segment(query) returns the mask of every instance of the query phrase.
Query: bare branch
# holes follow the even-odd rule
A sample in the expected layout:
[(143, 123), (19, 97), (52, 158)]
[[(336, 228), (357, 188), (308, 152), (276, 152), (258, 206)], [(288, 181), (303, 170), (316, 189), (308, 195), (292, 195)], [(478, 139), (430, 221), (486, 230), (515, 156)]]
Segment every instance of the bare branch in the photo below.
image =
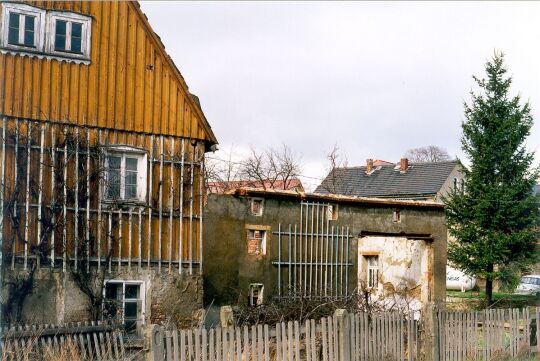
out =
[(404, 156), (414, 163), (438, 162), (442, 161), (446, 161), (451, 159), (449, 154), (444, 148), (432, 145), (428, 146), (409, 149)]

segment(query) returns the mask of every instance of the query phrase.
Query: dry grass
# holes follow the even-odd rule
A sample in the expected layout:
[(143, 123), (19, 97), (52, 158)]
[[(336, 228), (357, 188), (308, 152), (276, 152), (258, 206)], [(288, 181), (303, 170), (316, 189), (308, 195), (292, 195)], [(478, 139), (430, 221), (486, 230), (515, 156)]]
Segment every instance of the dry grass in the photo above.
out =
[(37, 339), (28, 339), (24, 340), (19, 340), (5, 344), (3, 349), (1, 361), (8, 361), (14, 360), (21, 361), (59, 361), (63, 360), (76, 361), (83, 361), (84, 359), (80, 354), (77, 346), (72, 340), (68, 340), (58, 347), (45, 346), (44, 348), (38, 347)]

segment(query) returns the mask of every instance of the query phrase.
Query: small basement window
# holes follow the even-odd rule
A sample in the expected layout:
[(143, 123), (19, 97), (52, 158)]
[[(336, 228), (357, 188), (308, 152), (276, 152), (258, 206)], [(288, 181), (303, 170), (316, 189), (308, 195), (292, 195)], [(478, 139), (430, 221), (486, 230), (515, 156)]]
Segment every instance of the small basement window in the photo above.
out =
[(2, 3), (2, 27), (3, 31), (1, 40), (4, 47), (26, 50), (43, 51), (44, 26), (45, 10), (44, 10), (27, 5), (18, 3)]
[(147, 176), (146, 171), (147, 168), (146, 153), (140, 150), (127, 147), (119, 147), (108, 150), (105, 163), (106, 173), (105, 199), (112, 201), (127, 201), (144, 202), (146, 197), (146, 180)]
[(136, 334), (138, 329), (144, 322), (144, 283), (141, 281), (107, 281), (105, 285), (104, 296), (104, 313), (105, 317), (115, 319), (123, 324), (125, 329), (128, 334)]
[(249, 289), (249, 304), (250, 306), (254, 306), (261, 305), (263, 301), (263, 297), (264, 285), (259, 283), (254, 283), (256, 284), (250, 284)]
[(260, 230), (248, 229), (247, 232), (248, 254), (255, 255), (266, 254), (266, 230)]
[(263, 210), (264, 200), (261, 198), (253, 198), (252, 197), (250, 206), (251, 210), (251, 214), (256, 216), (260, 216), (263, 214)]
[(48, 40), (48, 52), (61, 56), (89, 59), (90, 55), (91, 23), (91, 18), (80, 14), (65, 12), (53, 12), (47, 13), (49, 39)]

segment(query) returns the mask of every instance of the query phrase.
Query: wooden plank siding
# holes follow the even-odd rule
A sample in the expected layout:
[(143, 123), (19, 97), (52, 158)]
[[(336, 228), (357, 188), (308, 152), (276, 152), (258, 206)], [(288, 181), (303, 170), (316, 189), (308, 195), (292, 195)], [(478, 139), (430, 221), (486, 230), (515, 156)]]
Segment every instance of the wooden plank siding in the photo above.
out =
[[(68, 2), (36, 1), (27, 4), (44, 9), (75, 11), (92, 17), (91, 58), (89, 65), (72, 63), (63, 60), (4, 54), (0, 54), (0, 114), (13, 117), (91, 126), (133, 132), (198, 139), (214, 145), (217, 141), (198, 104), (192, 97), (182, 76), (166, 52), (163, 45), (151, 28), (137, 2), (85, 2), (72, 4)], [(188, 111), (192, 116), (187, 118), (183, 115)]]
[[(24, 53), (0, 48), (0, 135), (5, 133), (0, 142), (0, 158), (2, 162), (2, 228), (0, 232), (6, 266), (21, 263), (26, 269), (33, 261), (38, 265), (65, 268), (70, 265), (93, 265), (110, 268), (157, 267), (183, 272), (182, 263), (189, 272), (201, 268), (201, 248), (204, 153), (217, 141), (198, 103), (136, 2), (83, 2), (25, 1), (28, 5), (47, 10), (71, 11), (91, 17), (90, 63), (37, 54)], [(111, 204), (104, 201), (104, 159), (108, 146), (123, 145), (144, 150), (148, 158), (146, 202)], [(111, 259), (106, 259), (110, 249)]]
[[(25, 263), (39, 259), (41, 264), (57, 266), (66, 262), (79, 265), (90, 263), (107, 267), (107, 249), (111, 251), (110, 263), (117, 269), (150, 265), (179, 268), (180, 260), (187, 271), (199, 268), (201, 253), (199, 242), (201, 215), (201, 186), (204, 161), (204, 143), (170, 136), (158, 136), (114, 130), (103, 130), (93, 127), (67, 126), (51, 122), (40, 122), (5, 117), (0, 120), (0, 134), (7, 134), (0, 142), (0, 149), (5, 149), (0, 158), (4, 159), (5, 174), (1, 174), (4, 190), (4, 255), (6, 264)], [(146, 183), (147, 189), (152, 177), (152, 187), (143, 202), (104, 202), (105, 174), (104, 161), (109, 147), (119, 144), (129, 144), (147, 152), (149, 165)]]

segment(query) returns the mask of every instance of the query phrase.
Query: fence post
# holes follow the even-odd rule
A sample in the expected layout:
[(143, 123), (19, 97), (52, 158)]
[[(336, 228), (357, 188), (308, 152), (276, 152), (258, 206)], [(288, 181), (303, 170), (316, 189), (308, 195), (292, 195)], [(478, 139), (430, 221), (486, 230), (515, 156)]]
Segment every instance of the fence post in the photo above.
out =
[(164, 334), (164, 330), (162, 326), (156, 325), (152, 325), (151, 336), (151, 343), (152, 361), (161, 361), (165, 360), (166, 352), (165, 353)]
[(352, 361), (350, 357), (350, 327), (349, 318), (346, 309), (337, 309), (334, 314), (337, 320), (338, 328), (339, 357), (337, 361)]
[(438, 321), (438, 316), (437, 312), (439, 308), (431, 303), (424, 307), (422, 314), (421, 342), (421, 352), (424, 356), (423, 361), (440, 361), (439, 338), (440, 334), (437, 327)]
[(233, 311), (231, 306), (222, 306), (220, 309), (220, 319), (221, 327), (223, 328), (227, 328), (233, 326), (234, 326), (234, 318)]

